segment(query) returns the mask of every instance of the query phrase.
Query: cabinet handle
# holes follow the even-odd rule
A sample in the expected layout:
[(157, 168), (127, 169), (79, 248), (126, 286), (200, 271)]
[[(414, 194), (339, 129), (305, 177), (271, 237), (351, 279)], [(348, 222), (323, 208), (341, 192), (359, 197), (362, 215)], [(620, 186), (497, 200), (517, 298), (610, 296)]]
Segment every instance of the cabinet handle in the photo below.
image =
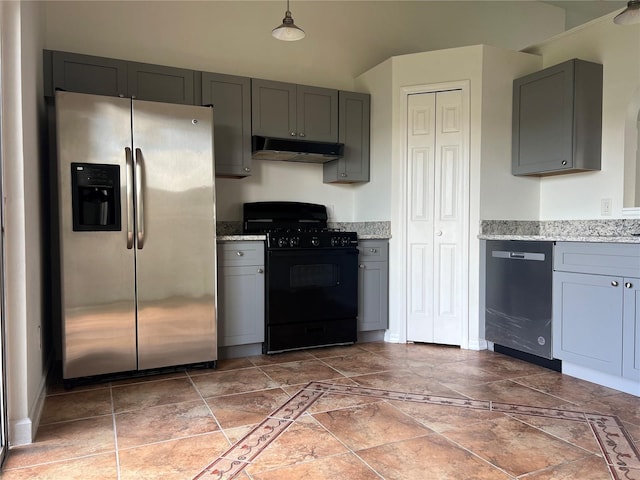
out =
[(360, 269), (364, 269), (366, 268), (364, 264), (360, 264), (359, 267)]
[(298, 137), (305, 137), (305, 135), (306, 134), (302, 133), (297, 134), (300, 136)]
[(560, 163), (564, 166), (568, 165), (567, 164), (567, 161), (565, 160), (564, 160)]
[(439, 230), (435, 232), (435, 235), (438, 236), (442, 236), (443, 234), (444, 233), (440, 230)]
[(626, 282), (625, 285), (626, 288), (631, 289), (633, 286), (634, 285), (630, 282)]
[(265, 271), (261, 268), (258, 268), (257, 271), (257, 273), (261, 274)]
[(244, 252), (241, 251), (237, 251), (237, 256), (242, 257), (240, 256), (244, 256)]
[(345, 173), (341, 173), (340, 175), (341, 177), (345, 177), (348, 175)]
[(370, 251), (370, 253), (376, 253), (377, 251), (377, 249), (375, 248), (371, 248)]
[(291, 136), (296, 136), (297, 135), (296, 132), (292, 131), (290, 133)]
[(246, 172), (250, 172), (251, 170), (251, 168), (249, 167), (245, 167), (244, 170)]
[(611, 281), (611, 285), (614, 287), (616, 287), (620, 284), (618, 282), (614, 280), (615, 281)]

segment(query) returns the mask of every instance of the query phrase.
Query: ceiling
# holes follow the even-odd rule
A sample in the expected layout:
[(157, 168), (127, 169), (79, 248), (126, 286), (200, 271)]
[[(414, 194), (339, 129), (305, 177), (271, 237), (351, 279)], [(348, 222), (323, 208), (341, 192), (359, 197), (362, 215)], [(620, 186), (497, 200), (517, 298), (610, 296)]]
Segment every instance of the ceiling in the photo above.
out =
[(627, 5), (627, 1), (611, 0), (562, 0), (558, 1), (542, 1), (544, 3), (563, 8), (566, 12), (565, 29), (570, 29), (615, 11), (621, 10)]

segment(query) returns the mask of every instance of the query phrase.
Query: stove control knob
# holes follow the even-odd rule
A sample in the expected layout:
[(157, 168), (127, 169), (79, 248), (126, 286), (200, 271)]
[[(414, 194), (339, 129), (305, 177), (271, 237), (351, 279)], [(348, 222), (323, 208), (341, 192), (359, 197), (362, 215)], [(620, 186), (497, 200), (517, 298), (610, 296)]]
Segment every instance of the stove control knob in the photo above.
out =
[(299, 237), (291, 237), (289, 241), (289, 246), (292, 247), (297, 247), (299, 244)]
[(349, 238), (347, 237), (343, 237), (341, 241), (342, 242), (342, 246), (348, 246), (350, 242)]
[(338, 246), (339, 244), (340, 239), (336, 237), (332, 237), (330, 242), (332, 247)]
[(311, 242), (312, 246), (316, 247), (319, 246), (320, 242), (318, 238), (317, 237), (313, 237), (311, 240)]
[(284, 247), (288, 244), (287, 239), (288, 238), (282, 237), (278, 239), (278, 246), (280, 247)]

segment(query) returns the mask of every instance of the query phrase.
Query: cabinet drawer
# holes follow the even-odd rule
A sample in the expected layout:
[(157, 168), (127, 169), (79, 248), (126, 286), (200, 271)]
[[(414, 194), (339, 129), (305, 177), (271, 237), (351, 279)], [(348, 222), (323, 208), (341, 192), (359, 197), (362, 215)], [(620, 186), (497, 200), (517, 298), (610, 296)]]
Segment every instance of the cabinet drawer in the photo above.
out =
[(554, 270), (559, 271), (630, 277), (640, 277), (640, 246), (635, 244), (595, 243), (572, 242), (557, 242), (554, 252)]
[(233, 241), (233, 242), (218, 243), (218, 252), (217, 257), (220, 266), (239, 266), (264, 265), (264, 242), (260, 241), (242, 242), (244, 241)]
[(388, 261), (388, 242), (385, 240), (361, 240), (358, 245), (359, 253), (359, 259), (362, 261)]

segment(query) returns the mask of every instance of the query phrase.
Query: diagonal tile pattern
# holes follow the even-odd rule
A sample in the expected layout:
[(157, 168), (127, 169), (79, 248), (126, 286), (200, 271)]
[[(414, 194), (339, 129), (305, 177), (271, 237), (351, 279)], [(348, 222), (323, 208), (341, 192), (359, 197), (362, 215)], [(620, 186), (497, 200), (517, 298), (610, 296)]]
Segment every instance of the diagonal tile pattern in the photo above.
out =
[(343, 347), (332, 347), (275, 355), (220, 361), (217, 370), (187, 370), (167, 375), (85, 386), (66, 392), (57, 381), (49, 390), (38, 434), (32, 445), (11, 448), (2, 473), (3, 480), (30, 478), (67, 479), (127, 479), (131, 478), (279, 480), (286, 479), (394, 479), (640, 480), (640, 402), (638, 398), (562, 375), (494, 352), (475, 352), (434, 345), (369, 343)]

